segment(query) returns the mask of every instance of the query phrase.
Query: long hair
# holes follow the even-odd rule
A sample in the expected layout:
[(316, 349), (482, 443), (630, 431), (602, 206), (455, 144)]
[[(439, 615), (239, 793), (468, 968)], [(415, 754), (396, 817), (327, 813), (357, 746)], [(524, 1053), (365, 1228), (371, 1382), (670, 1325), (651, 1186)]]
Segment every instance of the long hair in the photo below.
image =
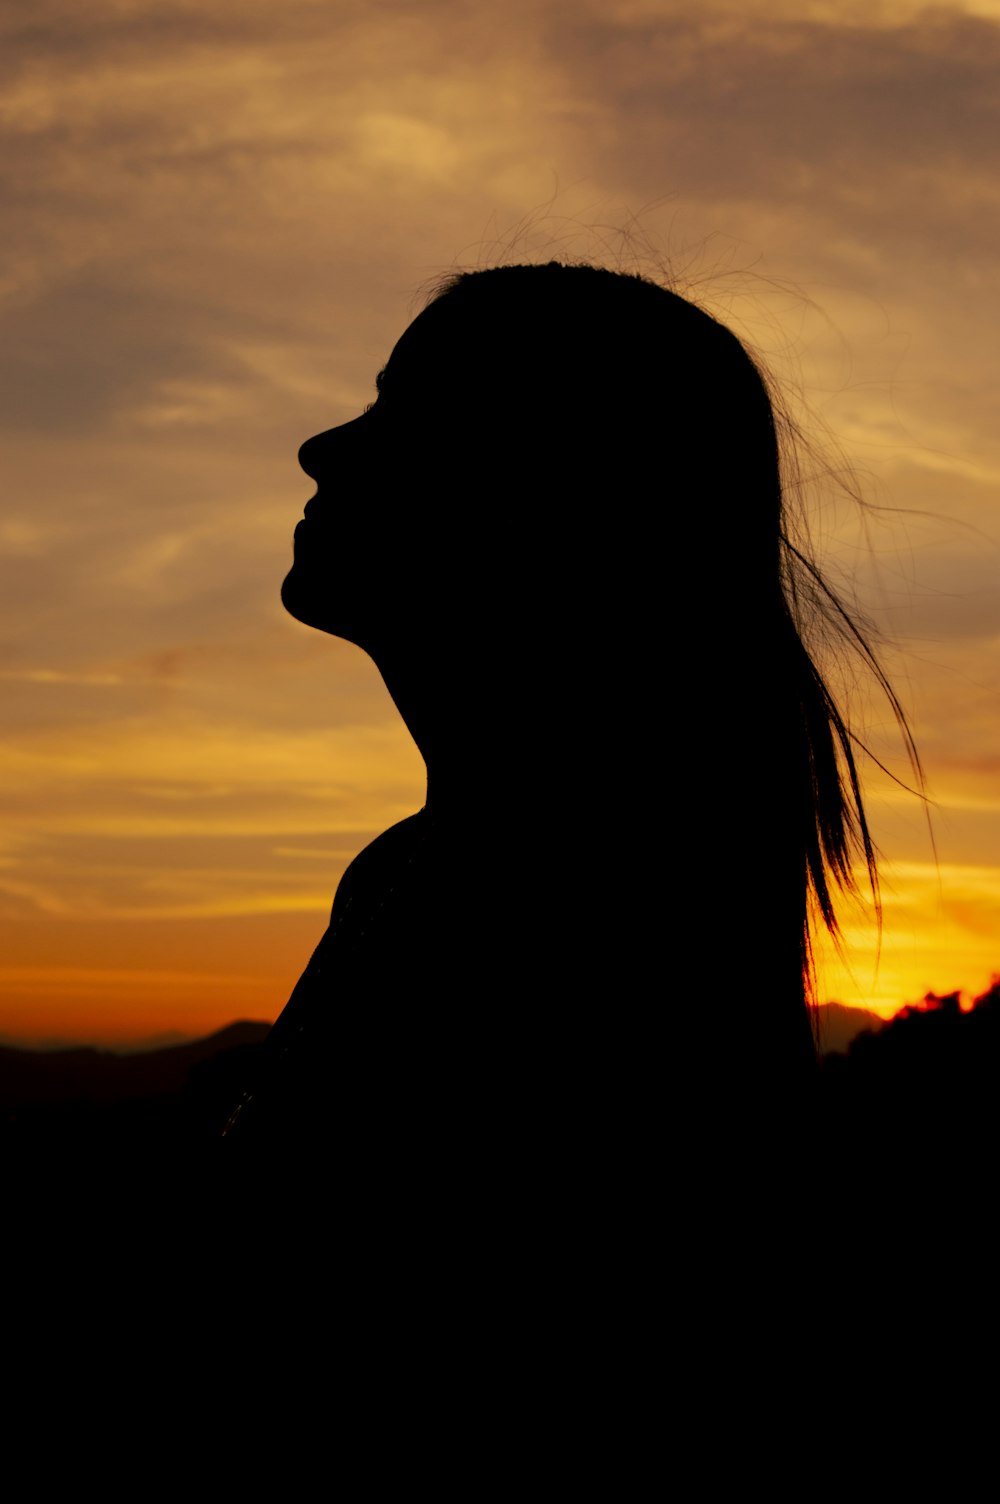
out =
[[(640, 702), (654, 682), (663, 714), (677, 726), (659, 770), (705, 812), (691, 828), (684, 857), (694, 894), (691, 913), (711, 901), (751, 963), (771, 979), (777, 1024), (803, 1053), (812, 981), (812, 933), (817, 920), (838, 936), (835, 894), (856, 889), (855, 862), (866, 868), (877, 908), (877, 868), (851, 729), (807, 643), (818, 623), (840, 632), (862, 657), (888, 698), (914, 757), (905, 717), (865, 630), (792, 535), (783, 482), (783, 460), (769, 383), (734, 333), (696, 305), (643, 276), (552, 262), (460, 273), (440, 283), (420, 319), (443, 327), (441, 370), (426, 374), (426, 405), (410, 418), (417, 426), (460, 433), (464, 470), (480, 476), (485, 507), (529, 508), (534, 574), (551, 583), (560, 557), (569, 563), (547, 598), (553, 617), (574, 620), (590, 609), (598, 632), (615, 637), (617, 704), (630, 693)], [(656, 779), (655, 763), (646, 762), (643, 777)], [(601, 588), (586, 589), (597, 571)]]

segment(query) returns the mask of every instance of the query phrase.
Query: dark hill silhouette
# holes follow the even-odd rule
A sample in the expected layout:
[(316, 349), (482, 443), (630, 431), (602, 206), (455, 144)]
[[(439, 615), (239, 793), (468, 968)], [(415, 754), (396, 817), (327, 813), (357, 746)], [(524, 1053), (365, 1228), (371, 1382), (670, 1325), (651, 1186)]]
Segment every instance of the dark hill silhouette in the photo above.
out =
[(239, 1092), (252, 1077), (254, 1060), (271, 1026), (264, 1022), (238, 1021), (209, 1036), (158, 1050), (123, 1055), (90, 1047), (46, 1052), (0, 1047), (0, 1141), (7, 1165), (30, 1174), (33, 1166), (70, 1166), (86, 1162), (92, 1170), (152, 1157), (159, 1161), (190, 1160), (215, 1140)]
[[(869, 1013), (832, 1003), (821, 1010), (821, 1041), (826, 1057), (822, 1080), (827, 1146), (816, 1158), (815, 1171), (848, 1198), (870, 1194), (877, 1219), (902, 1201), (931, 1206), (963, 1196), (992, 1171), (1000, 1128), (1000, 980), (963, 1012), (957, 994), (930, 995), (885, 1023)], [(37, 1171), (67, 1171), (112, 1180), (129, 1167), (191, 1170), (214, 1156), (220, 1127), (255, 1070), (270, 1025), (241, 1020), (207, 1037), (163, 1049), (123, 1056), (92, 1048), (47, 1052), (0, 1047), (0, 1146), (7, 1167), (32, 1179)]]
[(271, 1029), (268, 1023), (239, 1020), (209, 1036), (160, 1049), (121, 1053), (90, 1047), (51, 1051), (39, 1051), (0, 1046), (0, 1102), (5, 1113), (24, 1108), (52, 1105), (101, 1107), (136, 1099), (171, 1096), (183, 1090), (194, 1067), (225, 1052), (259, 1044)]
[[(0, 1045), (0, 1110), (9, 1126), (12, 1116), (48, 1109), (74, 1110), (105, 1109), (132, 1102), (180, 1097), (194, 1082), (202, 1090), (210, 1080), (219, 1084), (251, 1062), (253, 1053), (271, 1031), (268, 1022), (236, 1021), (210, 1035), (153, 1049), (146, 1043), (131, 1049), (87, 1047), (39, 1049)], [(844, 1051), (862, 1031), (880, 1028), (884, 1021), (869, 1011), (831, 1002), (819, 1009), (820, 1048), (823, 1052)]]
[(941, 1228), (952, 1227), (955, 1237), (972, 1235), (974, 1224), (992, 1212), (992, 1188), (1000, 1138), (1000, 978), (964, 1012), (957, 993), (926, 996), (922, 1004), (905, 1007), (878, 1032), (862, 1033), (852, 1042), (846, 1055), (829, 1055), (823, 1073), (827, 1123), (835, 1170), (840, 1170), (840, 1191), (852, 1209), (863, 1202), (869, 1237), (908, 1225), (913, 1236), (939, 1236)]
[(879, 1030), (885, 1022), (883, 1018), (869, 1010), (851, 1007), (835, 1002), (820, 1006), (817, 1019), (819, 1048), (822, 1055), (847, 1051), (852, 1041), (865, 1031)]

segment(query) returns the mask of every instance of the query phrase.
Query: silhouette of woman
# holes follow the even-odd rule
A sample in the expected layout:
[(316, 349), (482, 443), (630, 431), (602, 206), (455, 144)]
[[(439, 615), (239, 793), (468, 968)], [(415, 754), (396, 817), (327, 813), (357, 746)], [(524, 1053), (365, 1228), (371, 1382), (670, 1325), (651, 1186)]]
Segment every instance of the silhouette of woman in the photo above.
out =
[[(804, 583), (835, 619), (841, 607), (786, 534), (776, 422), (764, 379), (735, 336), (697, 306), (641, 276), (552, 262), (454, 275), (399, 339), (377, 381), (378, 399), (360, 417), (305, 442), (299, 461), (318, 486), (298, 528), (282, 601), (297, 619), (359, 645), (375, 662), (428, 767), (426, 807), (377, 838), (346, 869), (328, 929), (270, 1038), (267, 1068), (229, 1127), (232, 1138), (279, 1163), (320, 1162), (357, 1193), (450, 1206), (472, 1185), (550, 1208), (567, 1194), (626, 1193), (673, 1163), (725, 1156), (776, 1128), (786, 1142), (805, 1136), (816, 1061), (809, 1014), (810, 921), (834, 925), (832, 888), (849, 885), (856, 849), (874, 877), (873, 855), (847, 726), (803, 641), (798, 618)], [(850, 616), (839, 614), (876, 668)]]

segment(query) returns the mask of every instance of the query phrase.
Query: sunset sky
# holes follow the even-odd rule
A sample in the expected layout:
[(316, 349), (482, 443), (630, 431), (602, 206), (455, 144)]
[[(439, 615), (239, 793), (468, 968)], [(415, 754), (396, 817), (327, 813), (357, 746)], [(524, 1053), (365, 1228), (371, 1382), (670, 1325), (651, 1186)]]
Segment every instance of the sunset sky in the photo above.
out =
[[(879, 963), (871, 909), (843, 911), (848, 965), (822, 957), (820, 995), (889, 1012), (931, 989), (982, 991), (1000, 962), (1000, 592), (1000, 0), (923, 6), (903, 0), (509, 0), (500, 8), (462, 0), (37, 0), (0, 18), (3, 506), (0, 515), (3, 818), (0, 824), (0, 1035), (7, 1040), (113, 1042), (208, 1032), (236, 1018), (274, 1018), (319, 937), (343, 866), (372, 835), (423, 803), (423, 765), (368, 658), (289, 619), (277, 599), (295, 524), (313, 489), (294, 459), (304, 438), (356, 415), (429, 281), (450, 269), (505, 261), (586, 258), (667, 277), (759, 350), (832, 469), (850, 463), (867, 512), (821, 475), (807, 497), (817, 557), (885, 635), (884, 660), (910, 716), (927, 774), (933, 844), (922, 804), (869, 767), (870, 816), (883, 859), (884, 932)], [(851, 716), (877, 756), (905, 780), (911, 773), (885, 703), (848, 667)], [(664, 557), (664, 585), (688, 562)], [(648, 790), (650, 820), (666, 791)]]

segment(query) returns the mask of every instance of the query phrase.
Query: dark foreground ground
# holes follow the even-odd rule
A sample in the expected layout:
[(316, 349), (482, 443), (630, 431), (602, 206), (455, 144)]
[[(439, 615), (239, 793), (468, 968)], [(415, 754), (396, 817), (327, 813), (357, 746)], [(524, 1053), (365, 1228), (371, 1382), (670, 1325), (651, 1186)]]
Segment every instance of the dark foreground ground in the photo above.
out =
[[(221, 1131), (245, 1087), (252, 1083), (268, 1025), (241, 1021), (205, 1039), (140, 1054), (119, 1055), (88, 1048), (42, 1053), (0, 1047), (0, 1148), (7, 1174), (70, 1173), (96, 1182), (126, 1166), (186, 1168), (200, 1164), (217, 1152)], [(846, 1010), (824, 1010), (821, 1099), (834, 1172), (927, 1184), (993, 1166), (1000, 1137), (1000, 984), (978, 999), (970, 1012), (961, 1012), (957, 995), (927, 999), (881, 1027), (871, 1027), (850, 1038), (859, 1021)]]
[[(769, 1157), (741, 1124), (709, 1152), (695, 1122), (656, 1134), (604, 1165), (580, 1132), (567, 1138), (562, 1159), (522, 1155), (518, 1178), (505, 1185), (503, 1156), (482, 1176), (427, 1175), (401, 1142), (399, 1175), (357, 1135), (301, 1167), (229, 1159), (221, 1131), (260, 1059), (266, 1025), (239, 1023), (206, 1040), (126, 1058), (83, 1049), (48, 1055), (0, 1049), (2, 1264), (10, 1326), (21, 1329), (21, 1373), (39, 1371), (33, 1394), (48, 1394), (58, 1374), (71, 1384), (74, 1405), (108, 1403), (96, 1375), (114, 1351), (122, 1395), (147, 1410), (166, 1373), (183, 1372), (170, 1405), (203, 1388), (206, 1417), (234, 1393), (249, 1416), (265, 1392), (313, 1393), (313, 1349), (333, 1363), (340, 1397), (372, 1414), (385, 1414), (384, 1386), (405, 1382), (405, 1414), (438, 1400), (434, 1365), (447, 1361), (449, 1418), (465, 1403), (479, 1408), (485, 1363), (507, 1402), (537, 1388), (538, 1413), (550, 1417), (554, 1393), (597, 1395), (605, 1417), (611, 1391), (626, 1400), (631, 1425), (648, 1404), (655, 1435), (662, 1423), (662, 1389), (643, 1383), (637, 1396), (622, 1377), (647, 1374), (650, 1354), (707, 1396), (738, 1361), (749, 1366), (737, 1387), (767, 1412), (757, 1429), (773, 1426), (775, 1377), (810, 1404), (823, 1384), (877, 1396), (911, 1391), (921, 1371), (974, 1374), (971, 1355), (992, 1346), (997, 1146), (1000, 1142), (1000, 986), (963, 1014), (956, 997), (932, 998), (823, 1058), (818, 1109), (808, 1123), (788, 1122)], [(946, 1339), (950, 1357), (928, 1364), (927, 1354)]]
[(264, 1023), (238, 1022), (207, 1038), (131, 1055), (86, 1048), (41, 1052), (0, 1046), (0, 1146), (8, 1171), (69, 1163), (96, 1177), (123, 1161), (178, 1162), (195, 1157), (216, 1141), (252, 1070), (270, 1026)]

